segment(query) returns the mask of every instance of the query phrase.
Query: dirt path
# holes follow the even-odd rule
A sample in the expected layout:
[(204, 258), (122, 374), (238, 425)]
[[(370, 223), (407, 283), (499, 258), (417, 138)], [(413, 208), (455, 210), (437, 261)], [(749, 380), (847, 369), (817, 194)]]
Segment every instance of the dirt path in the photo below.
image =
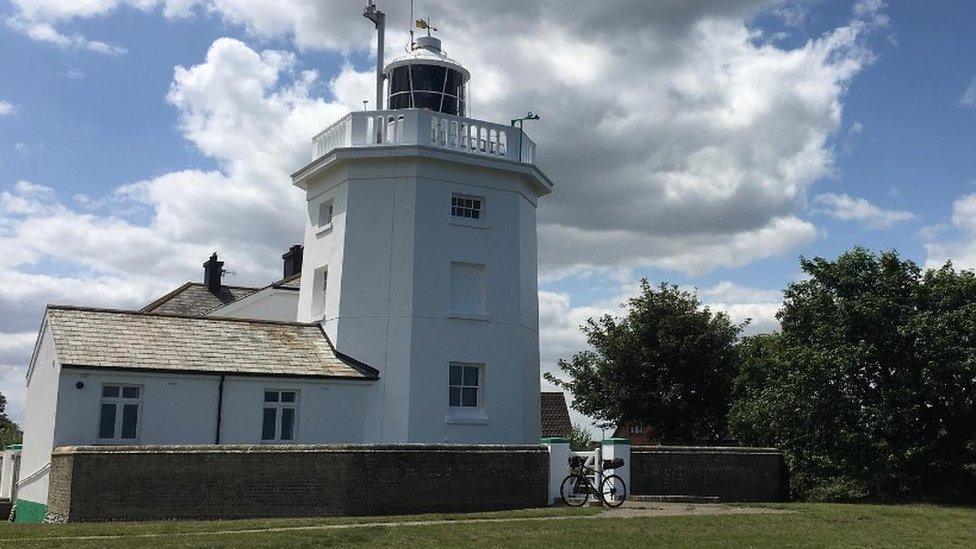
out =
[(623, 518), (665, 516), (701, 516), (720, 515), (793, 513), (793, 511), (758, 507), (730, 506), (726, 504), (716, 503), (701, 504), (691, 503), (666, 503), (636, 502), (627, 501), (619, 508), (602, 512), (597, 517)]

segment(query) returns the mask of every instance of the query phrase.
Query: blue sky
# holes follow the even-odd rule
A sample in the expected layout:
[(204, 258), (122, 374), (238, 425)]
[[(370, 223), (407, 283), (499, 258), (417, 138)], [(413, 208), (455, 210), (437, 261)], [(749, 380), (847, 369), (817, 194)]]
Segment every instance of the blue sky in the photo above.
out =
[[(583, 345), (575, 326), (588, 316), (614, 309), (641, 277), (700, 288), (704, 300), (740, 319), (753, 317), (755, 330), (774, 329), (779, 290), (799, 275), (797, 256), (832, 256), (856, 244), (876, 249), (893, 248), (924, 265), (950, 258), (965, 268), (976, 262), (976, 140), (976, 3), (969, 1), (718, 1), (679, 5), (650, 2), (582, 3), (568, 11), (547, 0), (523, 13), (517, 4), (431, 1), (422, 8), (440, 21), (446, 48), (473, 71), (474, 116), (499, 121), (530, 108), (542, 112), (542, 120), (526, 128), (539, 143), (541, 163), (558, 187), (540, 207), (541, 334), (544, 369)], [(278, 270), (280, 253), (300, 237), (299, 195), (287, 178), (307, 158), (306, 141), (316, 131), (370, 95), (371, 29), (352, 2), (224, 0), (99, 0), (86, 4), (48, 0), (0, 0), (0, 285), (0, 386), (16, 418), (22, 418), (22, 377), (45, 302), (133, 307), (186, 280), (195, 279), (209, 250), (218, 249), (238, 274), (233, 283), (262, 284)], [(381, 2), (393, 22), (406, 19), (405, 2)], [(489, 48), (481, 38), (507, 26), (513, 13), (523, 17)], [(406, 30), (393, 24), (388, 39), (393, 55)]]

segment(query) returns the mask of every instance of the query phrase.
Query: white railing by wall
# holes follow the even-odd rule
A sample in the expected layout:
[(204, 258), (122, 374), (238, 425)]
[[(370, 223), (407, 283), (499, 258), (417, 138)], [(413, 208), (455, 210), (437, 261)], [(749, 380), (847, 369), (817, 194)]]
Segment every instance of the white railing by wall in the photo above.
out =
[(350, 113), (325, 129), (313, 138), (313, 161), (338, 148), (401, 145), (422, 145), (525, 163), (534, 163), (536, 144), (517, 128), (420, 109), (403, 109), (379, 111), (358, 111)]

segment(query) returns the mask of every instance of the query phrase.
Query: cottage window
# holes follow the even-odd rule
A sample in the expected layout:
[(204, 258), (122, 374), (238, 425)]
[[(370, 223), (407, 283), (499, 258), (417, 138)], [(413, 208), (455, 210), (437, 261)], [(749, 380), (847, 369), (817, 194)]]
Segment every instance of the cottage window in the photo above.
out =
[(629, 430), (631, 435), (640, 435), (644, 433), (644, 427), (641, 425), (632, 425)]
[(102, 441), (133, 441), (138, 439), (142, 390), (142, 386), (112, 384), (114, 385), (103, 385), (101, 394), (98, 439)]
[(449, 375), (449, 404), (452, 407), (473, 408), (481, 406), (481, 382), (483, 365), (466, 363), (451, 363)]
[(296, 431), (298, 396), (298, 392), (290, 390), (265, 390), (262, 427), (262, 441), (293, 441)]

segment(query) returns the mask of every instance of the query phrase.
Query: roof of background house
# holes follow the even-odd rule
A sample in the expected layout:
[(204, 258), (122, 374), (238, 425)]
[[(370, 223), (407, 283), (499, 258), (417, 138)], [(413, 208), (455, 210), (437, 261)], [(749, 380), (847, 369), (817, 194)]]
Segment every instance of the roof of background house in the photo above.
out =
[(260, 288), (233, 286), (221, 286), (219, 293), (215, 294), (209, 290), (205, 284), (188, 282), (159, 298), (142, 308), (141, 312), (147, 312), (183, 315), (201, 315), (220, 307), (243, 298), (259, 290)]
[(564, 393), (560, 392), (541, 392), (541, 437), (564, 437), (569, 435), (572, 430), (572, 426), (565, 398)]
[(300, 289), (301, 277), (301, 273), (297, 273), (289, 277), (284, 278), (278, 281), (271, 284), (270, 287), (276, 288), (298, 290)]
[(141, 370), (252, 375), (330, 377), (356, 379), (378, 379), (378, 371), (338, 352), (318, 324), (176, 315), (52, 305), (48, 307), (46, 317), (53, 335), (58, 359), (63, 366)]

